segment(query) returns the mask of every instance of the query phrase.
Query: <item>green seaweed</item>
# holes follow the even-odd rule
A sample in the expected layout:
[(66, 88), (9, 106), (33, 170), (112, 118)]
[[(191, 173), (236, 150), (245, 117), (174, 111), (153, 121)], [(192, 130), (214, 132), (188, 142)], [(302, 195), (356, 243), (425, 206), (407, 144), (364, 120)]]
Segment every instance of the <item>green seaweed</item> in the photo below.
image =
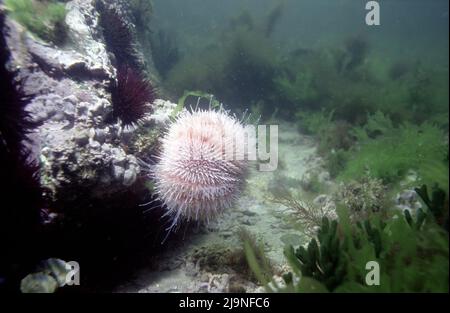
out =
[[(387, 220), (376, 214), (364, 221), (356, 223), (351, 223), (346, 208), (338, 208), (339, 221), (330, 221), (324, 217), (316, 238), (312, 239), (306, 247), (301, 246), (297, 248), (289, 245), (285, 247), (284, 252), (292, 271), (283, 275), (285, 286), (274, 286), (272, 281), (261, 281), (266, 287), (268, 291), (285, 292), (448, 292), (448, 234), (439, 226), (424, 212), (414, 218), (405, 211), (404, 214), (396, 213)], [(379, 265), (380, 284), (368, 285), (366, 281), (367, 270), (366, 266), (369, 261), (376, 261)], [(261, 270), (255, 262), (251, 269)]]
[[(360, 129), (358, 130), (359, 144), (352, 149), (352, 158), (348, 160), (345, 167), (339, 176), (342, 179), (346, 180), (358, 178), (364, 176), (368, 173), (373, 177), (382, 179), (386, 183), (395, 183), (402, 179), (409, 170), (415, 170), (419, 173), (420, 180), (426, 183), (438, 182), (441, 187), (448, 190), (448, 161), (445, 160), (447, 148), (442, 131), (437, 127), (429, 123), (424, 123), (421, 125), (416, 125), (409, 123), (405, 123), (399, 127), (382, 129), (384, 133), (374, 138), (370, 131), (377, 128), (377, 127), (366, 128), (364, 132)], [(378, 126), (378, 133), (381, 128)]]
[(52, 0), (47, 1), (25, 0), (5, 0), (6, 9), (12, 17), (24, 26), (31, 32), (44, 40), (59, 44), (63, 43), (66, 38), (66, 26), (65, 22), (66, 12), (65, 4)]
[(274, 31), (276, 26), (279, 22), (284, 12), (284, 3), (283, 1), (279, 1), (269, 12), (265, 18), (263, 22), (262, 29), (263, 27), (263, 32), (267, 38), (268, 37), (271, 36)]
[(368, 114), (367, 121), (363, 126), (358, 127), (354, 127), (352, 131), (353, 134), (359, 142), (363, 142), (370, 139), (370, 138), (374, 138), (378, 136), (387, 134), (394, 130), (393, 122), (387, 115), (380, 111), (377, 111), (373, 114)]
[(448, 222), (449, 216), (448, 200), (447, 193), (442, 189), (435, 185), (432, 190), (431, 197), (429, 196), (427, 185), (423, 185), (419, 188), (415, 188), (416, 193), (420, 196), (423, 202), (424, 202), (428, 209), (433, 215), (437, 223), (442, 226), (448, 231)]
[(178, 99), (177, 106), (172, 113), (172, 117), (174, 117), (185, 108), (186, 102), (186, 101), (189, 97), (193, 97), (197, 98), (197, 103), (199, 103), (201, 99), (205, 99), (209, 102), (209, 106), (213, 109), (220, 107), (220, 102), (214, 98), (214, 95), (210, 94), (200, 91), (185, 91), (182, 97)]
[(296, 116), (298, 120), (299, 128), (304, 132), (308, 134), (319, 134), (327, 130), (331, 126), (333, 119), (334, 111), (327, 112), (324, 108), (320, 112), (303, 111), (299, 111)]
[(380, 60), (370, 53), (369, 48), (360, 38), (350, 38), (342, 51), (336, 48), (315, 50), (307, 49), (299, 49), (286, 56), (275, 78), (276, 102), (284, 104), (284, 116), (288, 118), (306, 111), (318, 112), (323, 109), (334, 112), (334, 119), (343, 120), (354, 125), (363, 125), (367, 120), (367, 113), (374, 113), (380, 111), (391, 119), (396, 125), (408, 121), (414, 123), (422, 123), (427, 120), (432, 120), (442, 127), (448, 126), (448, 90), (445, 86), (448, 81), (448, 75), (446, 71), (427, 68), (419, 63), (409, 65), (408, 70), (394, 80), (390, 78), (389, 71), (383, 72), (381, 68), (388, 68), (391, 64), (384, 60)]
[(317, 237), (318, 243), (314, 237), (309, 243), (306, 249), (302, 246), (301, 246), (295, 250), (295, 255), (300, 264), (300, 269), (303, 275), (304, 276), (312, 278), (321, 282), (330, 290), (332, 290), (338, 286), (342, 281), (345, 274), (345, 264), (342, 260), (343, 256), (341, 253), (342, 243), (337, 236), (337, 221), (333, 221), (330, 223), (328, 219), (324, 217)]
[[(238, 234), (241, 241), (243, 243), (244, 253), (249, 266), (254, 275), (259, 282), (263, 282), (263, 285), (267, 285), (271, 280), (272, 275), (273, 277), (273, 268), (270, 259), (266, 255), (264, 251), (263, 245), (247, 230), (245, 228), (241, 228)], [(271, 289), (266, 288), (267, 292)]]
[(350, 158), (350, 153), (341, 149), (336, 149), (338, 150), (331, 151), (326, 157), (326, 166), (330, 174), (330, 177), (335, 178), (345, 169), (346, 165)]

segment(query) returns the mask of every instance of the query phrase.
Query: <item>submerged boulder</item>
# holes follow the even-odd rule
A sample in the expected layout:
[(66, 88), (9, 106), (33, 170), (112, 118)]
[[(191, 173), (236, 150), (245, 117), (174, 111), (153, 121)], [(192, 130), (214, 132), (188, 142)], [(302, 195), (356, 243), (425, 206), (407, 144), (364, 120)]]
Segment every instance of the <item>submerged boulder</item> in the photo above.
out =
[[(82, 263), (84, 287), (88, 288), (102, 280), (97, 277), (105, 274), (105, 285), (112, 270), (121, 262), (130, 269), (130, 262), (138, 259), (137, 254), (152, 244), (160, 246), (161, 229), (165, 222), (157, 210), (144, 214), (145, 207), (139, 206), (153, 197), (143, 177), (144, 171), (139, 160), (153, 155), (163, 128), (171, 117), (176, 104), (151, 97), (142, 97), (140, 103), (140, 113), (130, 125), (124, 123), (114, 111), (115, 107), (113, 94), (119, 84), (117, 57), (107, 47), (104, 34), (105, 30), (100, 24), (101, 13), (97, 2), (114, 3), (115, 6), (126, 5), (126, 1), (71, 0), (65, 3), (65, 39), (56, 45), (34, 35), (0, 7), (0, 14), (5, 22), (0, 24), (0, 35), (5, 43), (0, 52), (6, 51), (2, 64), (16, 81), (27, 99), (25, 107), (33, 127), (22, 144), (27, 159), (36, 163), (37, 182), (42, 186), (43, 204), (39, 203), (41, 222), (35, 229), (39, 236), (23, 234), (24, 241), (32, 243), (20, 253), (13, 249), (5, 253), (5, 261), (0, 264), (0, 289), (4, 281), (13, 288), (29, 273), (30, 264), (56, 256)], [(55, 291), (54, 281), (43, 274), (32, 274), (22, 283), (25, 291)], [(146, 79), (155, 75), (140, 67), (132, 69), (139, 73), (137, 83), (151, 90), (152, 83)], [(131, 25), (133, 21), (125, 11), (116, 10), (120, 19)], [(16, 205), (12, 211), (19, 216), (24, 216), (24, 208)], [(13, 268), (20, 268), (16, 274), (3, 278)], [(19, 186), (18, 194), (29, 196), (27, 191)], [(12, 230), (23, 230), (9, 220)], [(16, 231), (5, 235), (5, 241), (16, 235)], [(153, 254), (159, 249), (154, 247), (146, 250)], [(140, 45), (130, 44), (138, 50)]]
[[(100, 16), (95, 1), (83, 0), (73, 0), (66, 4), (67, 41), (63, 46), (55, 46), (33, 36), (22, 26), (8, 17), (4, 32), (8, 48), (11, 52), (8, 68), (15, 71), (23, 83), (24, 92), (32, 98), (27, 109), (38, 126), (30, 136), (32, 157), (40, 163), (42, 184), (51, 191), (51, 197), (55, 200), (60, 199), (62, 194), (76, 196), (71, 189), (73, 185), (86, 187), (92, 197), (105, 198), (134, 184), (141, 170), (135, 155), (127, 151), (127, 147), (147, 132), (137, 127), (125, 127), (120, 121), (112, 119), (113, 109), (111, 90), (117, 71), (113, 56), (108, 51), (100, 24)], [(152, 115), (147, 115), (144, 127), (151, 128)], [(155, 122), (160, 122), (161, 114), (170, 115), (157, 110), (155, 114)]]

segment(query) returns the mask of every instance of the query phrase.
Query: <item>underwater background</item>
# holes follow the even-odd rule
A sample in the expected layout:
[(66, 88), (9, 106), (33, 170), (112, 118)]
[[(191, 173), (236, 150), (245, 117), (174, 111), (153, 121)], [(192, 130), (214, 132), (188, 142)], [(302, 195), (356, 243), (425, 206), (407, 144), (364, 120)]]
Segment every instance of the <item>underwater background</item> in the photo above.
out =
[[(0, 219), (0, 291), (5, 292), (312, 292), (448, 292), (448, 179), (449, 83), (448, 0), (402, 0), (380, 1), (380, 25), (366, 25), (366, 0), (139, 0), (123, 1), (101, 0), (0, 0), (0, 142), (2, 215)], [(275, 171), (260, 172), (257, 162), (220, 164), (196, 141), (215, 147), (215, 136), (241, 136), (243, 125), (278, 125), (278, 159)], [(177, 153), (186, 147), (206, 154), (207, 163), (178, 162)], [(371, 285), (367, 279), (369, 261), (379, 265), (378, 279)], [(66, 280), (70, 266), (81, 269), (69, 284)], [(210, 112), (203, 118), (196, 108)]]

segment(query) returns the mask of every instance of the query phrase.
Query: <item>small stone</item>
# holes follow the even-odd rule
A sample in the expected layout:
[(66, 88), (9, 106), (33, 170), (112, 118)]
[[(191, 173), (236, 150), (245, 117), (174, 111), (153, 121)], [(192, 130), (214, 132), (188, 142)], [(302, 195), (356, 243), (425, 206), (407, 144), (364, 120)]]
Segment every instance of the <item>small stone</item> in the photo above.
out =
[(40, 273), (35, 273), (27, 275), (21, 282), (20, 289), (22, 293), (54, 293), (58, 287), (58, 283), (52, 276), (38, 272)]
[(404, 190), (395, 196), (395, 203), (397, 208), (403, 211), (406, 210), (413, 214), (420, 208), (422, 207), (422, 203), (418, 200), (418, 196), (417, 193), (413, 190), (406, 189), (408, 190)]
[(417, 193), (413, 190), (405, 190), (398, 195), (397, 196), (396, 202), (399, 204), (412, 203), (416, 201), (417, 197)]

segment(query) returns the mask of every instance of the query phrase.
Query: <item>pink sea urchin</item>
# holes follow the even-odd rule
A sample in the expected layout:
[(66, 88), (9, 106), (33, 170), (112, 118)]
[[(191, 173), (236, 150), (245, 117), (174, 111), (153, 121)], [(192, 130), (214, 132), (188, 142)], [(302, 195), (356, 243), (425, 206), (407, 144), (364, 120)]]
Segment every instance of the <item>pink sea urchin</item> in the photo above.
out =
[(171, 126), (163, 138), (159, 161), (155, 166), (153, 172), (156, 192), (164, 204), (167, 210), (166, 214), (172, 217), (172, 225), (167, 229), (171, 230), (177, 224), (180, 218), (186, 221), (194, 220), (201, 222), (208, 222), (233, 204), (240, 191), (247, 166), (247, 160), (238, 157), (243, 155), (245, 147), (235, 143), (236, 139), (244, 136), (244, 127), (242, 123), (222, 109), (217, 111), (211, 110), (207, 111), (197, 110), (192, 112), (184, 111)]

